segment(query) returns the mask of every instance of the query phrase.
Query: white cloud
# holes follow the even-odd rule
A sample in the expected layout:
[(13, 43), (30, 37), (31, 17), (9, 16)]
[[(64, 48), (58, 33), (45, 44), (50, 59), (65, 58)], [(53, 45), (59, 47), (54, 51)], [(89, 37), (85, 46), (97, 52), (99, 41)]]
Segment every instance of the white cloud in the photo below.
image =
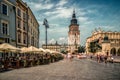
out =
[(88, 17), (78, 17), (78, 20), (81, 22), (86, 22), (88, 19)]
[[(48, 22), (50, 27), (51, 30), (51, 28), (60, 27), (60, 25), (59, 24), (51, 23)], [(38, 20), (38, 22), (40, 26), (44, 26), (43, 23), (43, 21)], [(49, 19), (48, 18), (48, 20), (49, 20)]]
[(44, 40), (40, 40), (39, 38), (39, 47), (43, 47), (41, 46), (46, 43), (45, 42)]
[(65, 37), (60, 37), (59, 39), (60, 41), (64, 41), (65, 39)]
[(57, 14), (57, 11), (53, 11), (49, 12), (45, 12), (44, 14), (47, 16)]
[(78, 20), (80, 23), (81, 24), (87, 25), (92, 23), (94, 22), (88, 19), (90, 18), (82, 16), (81, 16), (77, 18), (79, 19)]
[(45, 3), (47, 4), (39, 3), (31, 2), (27, 2), (28, 5), (31, 6), (32, 10), (35, 11), (41, 10), (44, 9), (51, 9), (54, 5), (55, 4)]
[(58, 4), (55, 6), (63, 6), (69, 1), (67, 0), (60, 0)]
[(67, 18), (71, 17), (72, 14), (71, 14), (73, 10), (72, 6), (71, 8), (62, 7), (58, 7), (53, 11), (52, 11), (44, 13), (45, 15), (50, 17), (50, 19), (63, 18)]
[(47, 42), (50, 43), (48, 44), (54, 43), (57, 41), (53, 38)]
[(91, 14), (97, 13), (97, 10), (96, 9), (92, 10), (93, 9), (88, 9), (87, 12), (89, 13), (93, 13)]
[(80, 8), (75, 8), (75, 10), (77, 14), (77, 16), (83, 16), (87, 14), (88, 13), (84, 10), (86, 9)]
[(54, 33), (63, 34), (67, 34), (65, 32), (69, 31), (68, 30), (68, 28), (63, 27), (59, 28), (61, 27), (57, 27), (53, 28), (49, 28), (48, 30), (50, 34), (51, 32), (51, 34)]
[(58, 24), (50, 24), (50, 26), (49, 24), (50, 28), (60, 27), (60, 25)]
[(44, 22), (38, 21), (39, 25), (42, 25), (43, 23)]
[[(74, 7), (67, 7), (59, 6), (61, 7), (56, 7), (54, 10), (45, 12), (44, 15), (48, 16), (50, 19), (55, 19), (60, 18), (64, 19), (67, 18), (71, 18), (73, 11)], [(88, 13), (83, 10), (85, 9), (79, 8), (76, 7), (75, 9), (76, 13), (76, 16), (81, 18), (79, 19), (81, 20), (82, 19), (83, 21), (83, 15), (84, 17), (86, 13), (87, 14)], [(88, 18), (86, 16), (85, 19), (84, 20)]]
[(108, 31), (112, 31), (115, 27), (114, 26), (106, 25), (100, 25), (102, 26), (98, 26), (96, 27), (100, 27), (100, 28)]
[(45, 0), (45, 2), (46, 4), (50, 2), (50, 0)]
[(73, 10), (72, 8), (65, 8), (61, 9), (59, 8), (57, 9), (58, 15), (56, 15), (56, 17), (61, 18), (69, 18), (70, 17)]
[(67, 37), (59, 37), (58, 42), (62, 44), (67, 43), (68, 39)]
[(50, 9), (55, 5), (51, 4), (46, 4), (41, 6), (43, 6), (43, 9)]
[(92, 21), (89, 21), (85, 22), (85, 24), (92, 24), (94, 22)]
[(43, 44), (45, 44), (45, 41), (39, 41)]

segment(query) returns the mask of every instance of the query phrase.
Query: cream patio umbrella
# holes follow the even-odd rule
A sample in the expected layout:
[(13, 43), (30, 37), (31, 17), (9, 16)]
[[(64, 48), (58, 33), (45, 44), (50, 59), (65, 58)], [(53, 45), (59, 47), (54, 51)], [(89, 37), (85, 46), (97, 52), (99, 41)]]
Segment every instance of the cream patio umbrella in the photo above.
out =
[(24, 53), (28, 51), (28, 48), (26, 47), (22, 47), (21, 49), (21, 53)]
[(20, 49), (13, 46), (7, 43), (4, 43), (0, 45), (0, 51), (5, 52), (13, 52), (20, 51)]
[(51, 50), (47, 49), (45, 49), (45, 52), (47, 52), (51, 53)]
[[(4, 43), (0, 45), (0, 51), (4, 53), (4, 55), (3, 53), (4, 57), (3, 55), (4, 59), (9, 55), (5, 55), (9, 52), (14, 52), (17, 53), (21, 50), (20, 49), (13, 46), (7, 43)], [(10, 54), (11, 54), (12, 53), (10, 53)]]
[(53, 51), (49, 49), (45, 49), (45, 53), (52, 54), (53, 54), (54, 51)]
[(56, 53), (56, 51), (50, 51), (50, 53)]
[(27, 52), (38, 52), (41, 51), (37, 48), (33, 46), (31, 46), (27, 48)]
[(39, 48), (40, 52), (46, 52), (45, 49), (41, 48)]
[(45, 54), (46, 53), (45, 49), (41, 48), (39, 48), (39, 53), (41, 54)]

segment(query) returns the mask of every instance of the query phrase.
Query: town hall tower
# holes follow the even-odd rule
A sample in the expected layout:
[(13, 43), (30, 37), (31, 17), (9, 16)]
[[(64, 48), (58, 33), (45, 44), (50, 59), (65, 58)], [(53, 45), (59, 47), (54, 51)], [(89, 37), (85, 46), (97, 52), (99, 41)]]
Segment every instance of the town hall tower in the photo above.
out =
[(80, 35), (79, 24), (77, 22), (75, 11), (74, 9), (73, 12), (73, 13), (70, 25), (69, 24), (68, 38), (68, 51), (70, 51), (72, 53), (77, 51), (80, 44)]

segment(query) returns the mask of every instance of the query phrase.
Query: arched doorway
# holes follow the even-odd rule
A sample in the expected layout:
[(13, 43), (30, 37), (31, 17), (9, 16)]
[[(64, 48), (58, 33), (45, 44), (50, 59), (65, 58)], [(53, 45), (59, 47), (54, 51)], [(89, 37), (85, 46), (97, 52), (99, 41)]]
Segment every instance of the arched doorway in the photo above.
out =
[(112, 48), (110, 52), (114, 57), (116, 54), (116, 49), (114, 48)]
[(117, 55), (120, 56), (120, 47), (117, 52)]

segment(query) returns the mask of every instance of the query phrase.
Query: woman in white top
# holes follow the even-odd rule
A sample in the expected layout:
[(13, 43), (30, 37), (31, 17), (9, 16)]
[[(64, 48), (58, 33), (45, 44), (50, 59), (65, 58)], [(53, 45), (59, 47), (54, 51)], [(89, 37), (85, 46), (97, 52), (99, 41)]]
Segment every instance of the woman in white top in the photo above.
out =
[(69, 54), (67, 55), (68, 59), (70, 59), (71, 61), (72, 57), (71, 53), (67, 53)]

